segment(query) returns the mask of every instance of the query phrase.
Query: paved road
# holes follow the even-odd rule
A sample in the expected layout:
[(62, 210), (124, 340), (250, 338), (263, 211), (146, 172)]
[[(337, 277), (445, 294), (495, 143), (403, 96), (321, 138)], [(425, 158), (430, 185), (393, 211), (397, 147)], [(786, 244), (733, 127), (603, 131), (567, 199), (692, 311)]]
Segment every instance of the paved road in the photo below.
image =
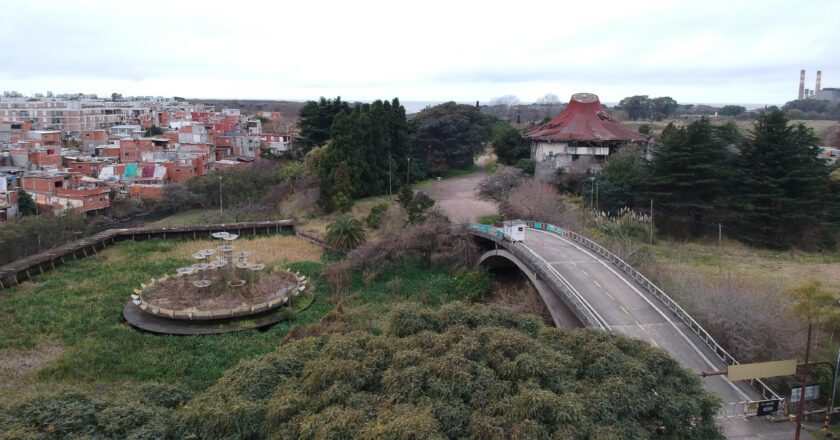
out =
[[(716, 357), (694, 333), (634, 282), (624, 276), (612, 263), (598, 259), (596, 255), (577, 244), (566, 240), (553, 233), (529, 228), (526, 235), (526, 246), (544, 259), (568, 280), (614, 330), (625, 335), (645, 341), (668, 352), (686, 367), (696, 372), (722, 370), (727, 366)], [(745, 384), (729, 382), (724, 376), (713, 376), (705, 379), (706, 388), (722, 396), (725, 402), (735, 402), (747, 400), (759, 400), (761, 396)]]

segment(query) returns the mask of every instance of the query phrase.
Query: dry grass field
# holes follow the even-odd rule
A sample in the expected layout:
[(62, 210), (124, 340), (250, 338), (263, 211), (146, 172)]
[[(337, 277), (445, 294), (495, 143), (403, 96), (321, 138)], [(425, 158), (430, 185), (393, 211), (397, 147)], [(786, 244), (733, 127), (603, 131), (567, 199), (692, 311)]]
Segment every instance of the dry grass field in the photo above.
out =
[(826, 286), (840, 293), (840, 255), (833, 253), (804, 252), (795, 250), (780, 251), (752, 248), (733, 240), (725, 240), (719, 250), (716, 242), (684, 242), (662, 241), (652, 247), (656, 260), (675, 272), (695, 273), (705, 278), (725, 277), (778, 285), (781, 289), (793, 287), (803, 280), (809, 278), (815, 278), (822, 281)]
[[(256, 237), (249, 239), (240, 239), (233, 242), (236, 247), (236, 251), (250, 251), (249, 260), (265, 263), (276, 263), (281, 264), (300, 262), (319, 262), (323, 252), (322, 248), (291, 235), (276, 235), (267, 237)], [(218, 247), (218, 240), (203, 239), (192, 241), (181, 242), (170, 252), (155, 254), (155, 258), (167, 258), (190, 259), (191, 255), (202, 249), (209, 249)]]
[[(652, 134), (660, 135), (662, 131), (668, 124), (673, 122), (676, 125), (682, 125), (697, 119), (694, 118), (690, 119), (675, 119), (660, 121), (622, 121), (623, 124), (637, 131), (641, 125), (650, 125)], [(836, 127), (840, 126), (840, 122), (829, 120), (794, 120), (795, 123), (802, 123), (814, 130), (815, 134), (825, 141), (830, 134)], [(742, 133), (748, 133), (752, 128), (755, 121), (742, 121), (736, 120), (735, 122)], [(723, 124), (729, 121), (729, 118), (712, 118), (713, 122)]]

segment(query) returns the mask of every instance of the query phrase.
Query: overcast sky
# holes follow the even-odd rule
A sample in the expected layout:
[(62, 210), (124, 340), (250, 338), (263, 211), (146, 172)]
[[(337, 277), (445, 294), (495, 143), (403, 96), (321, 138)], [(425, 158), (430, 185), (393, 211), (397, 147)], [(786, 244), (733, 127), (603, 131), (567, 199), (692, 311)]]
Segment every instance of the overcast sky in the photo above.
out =
[(584, 0), (540, 2), (384, 1), (211, 1), (189, 2), (180, 0), (125, 2), (3, 0), (0, 29), (0, 89), (25, 93), (41, 92), (179, 96), (208, 98), (313, 99), (322, 96), (359, 100), (399, 97), (402, 101), (488, 101), (509, 93), (528, 103), (550, 92), (567, 101), (573, 92), (595, 92), (607, 103), (632, 95), (670, 96), (683, 103), (781, 104), (796, 97), (800, 69), (807, 69), (806, 88), (814, 88), (815, 70), (823, 70), (823, 87), (840, 87), (840, 0), (785, 1), (628, 1)]

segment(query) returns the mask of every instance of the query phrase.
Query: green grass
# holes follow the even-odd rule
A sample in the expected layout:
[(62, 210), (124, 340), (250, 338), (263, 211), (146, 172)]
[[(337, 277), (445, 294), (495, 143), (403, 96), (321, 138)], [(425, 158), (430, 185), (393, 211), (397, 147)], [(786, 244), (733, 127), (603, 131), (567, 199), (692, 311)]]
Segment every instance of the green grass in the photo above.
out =
[[(459, 170), (447, 170), (441, 173), (441, 180), (447, 179), (449, 178), (467, 175), (471, 174), (477, 171), (477, 165), (473, 164), (470, 168)], [(412, 186), (415, 190), (427, 187), (438, 180), (435, 178), (431, 178), (414, 184)]]
[(498, 221), (502, 221), (503, 220), (501, 216), (499, 215), (485, 215), (487, 216), (478, 217), (476, 221), (480, 224), (491, 225)]
[(466, 169), (460, 170), (447, 170), (442, 173), (441, 174), (442, 179), (445, 179), (460, 176), (471, 174), (477, 171), (477, 165), (473, 164), (472, 166)]
[[(307, 324), (316, 321), (332, 307), (325, 303), (330, 291), (320, 283), (315, 283), (315, 302), (292, 322), (281, 322), (264, 332), (250, 330), (220, 335), (188, 337), (154, 335), (138, 331), (125, 323), (121, 314), (132, 290), (152, 276), (168, 273), (187, 262), (171, 258), (150, 258), (172, 249), (175, 241), (152, 240), (144, 242), (122, 242), (88, 259), (73, 261), (21, 285), (0, 293), (0, 317), (4, 323), (0, 328), (0, 349), (12, 352), (58, 344), (64, 348), (63, 354), (36, 373), (35, 382), (81, 383), (88, 384), (121, 381), (151, 381), (182, 384), (194, 389), (201, 389), (211, 384), (224, 372), (242, 359), (271, 351), (294, 324)], [(287, 266), (314, 279), (320, 275), (323, 265), (316, 263), (292, 263)], [(0, 393), (0, 400), (11, 397)]]
[[(7, 357), (24, 356), (28, 352), (55, 347), (62, 348), (59, 356), (24, 374), (0, 370), (0, 402), (16, 400), (23, 394), (65, 385), (94, 389), (124, 382), (140, 383), (149, 382), (176, 384), (199, 391), (211, 385), (227, 370), (243, 359), (271, 352), (294, 325), (306, 325), (317, 322), (334, 307), (327, 302), (331, 295), (330, 287), (321, 276), (325, 264), (312, 262), (292, 263), (287, 265), (312, 280), (310, 290), (314, 296), (312, 304), (292, 321), (278, 323), (266, 331), (248, 330), (226, 334), (183, 337), (150, 334), (138, 331), (126, 323), (121, 314), (132, 290), (153, 276), (169, 273), (189, 262), (166, 255), (180, 242), (156, 239), (142, 242), (121, 242), (87, 259), (75, 260), (20, 285), (0, 292), (0, 353)], [(352, 288), (342, 301), (348, 311), (355, 310), (354, 317), (375, 333), (383, 331), (385, 314), (395, 305), (407, 301), (414, 301), (433, 306), (460, 299), (450, 288), (450, 275), (440, 270), (402, 268), (386, 272), (365, 285), (361, 274), (355, 274)]]

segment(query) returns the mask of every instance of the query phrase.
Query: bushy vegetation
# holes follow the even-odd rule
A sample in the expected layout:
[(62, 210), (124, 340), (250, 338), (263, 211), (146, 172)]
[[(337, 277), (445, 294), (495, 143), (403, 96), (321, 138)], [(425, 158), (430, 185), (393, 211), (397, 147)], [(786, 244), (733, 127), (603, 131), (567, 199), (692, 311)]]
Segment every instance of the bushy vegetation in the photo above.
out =
[(493, 136), (491, 142), (493, 149), (499, 160), (501, 162), (507, 165), (514, 165), (520, 160), (529, 158), (531, 150), (530, 141), (523, 139), (520, 133), (521, 131), (508, 123), (500, 120), (493, 125)]
[(449, 223), (438, 220), (430, 220), (423, 223), (414, 225), (384, 234), (378, 241), (355, 249), (348, 254), (348, 259), (351, 265), (358, 270), (379, 273), (399, 266), (416, 267), (435, 267), (453, 271), (465, 266), (470, 266), (477, 261), (478, 249), (471, 236), (468, 232), (454, 228)]
[[(159, 403), (140, 396), (128, 402), (98, 398), (83, 394), (61, 394), (51, 398), (30, 400), (13, 408), (1, 423), (20, 432), (49, 437), (54, 431), (95, 438), (150, 438), (184, 438), (223, 439), (386, 438), (397, 439), (518, 438), (646, 438), (723, 439), (712, 418), (719, 399), (702, 389), (702, 381), (663, 352), (639, 341), (600, 331), (545, 328), (536, 317), (515, 314), (493, 306), (468, 306), (454, 302), (434, 311), (407, 304), (390, 313), (385, 334), (378, 336), (369, 333), (329, 334), (293, 341), (268, 354), (243, 361), (222, 376), (214, 386), (189, 400), (176, 398)], [(177, 408), (169, 415), (162, 409), (174, 404)]]
[(476, 301), (481, 299), (491, 291), (493, 287), (493, 276), (486, 268), (482, 267), (472, 270), (463, 267), (456, 272), (452, 281), (452, 288), (456, 294), (462, 295), (472, 301)]
[(402, 187), (398, 195), (398, 202), (408, 217), (409, 223), (418, 223), (423, 222), (426, 218), (426, 212), (434, 206), (435, 201), (423, 192), (419, 191), (415, 193), (408, 185)]
[(26, 216), (15, 222), (3, 225), (0, 230), (0, 265), (9, 263), (23, 257), (37, 253), (41, 250), (90, 233), (97, 229), (97, 222), (87, 220), (84, 216), (76, 214), (67, 214), (69, 215), (57, 216), (46, 215), (40, 216)]
[(376, 205), (371, 208), (369, 215), (365, 218), (365, 222), (367, 226), (374, 229), (379, 228), (383, 216), (389, 207), (389, 203), (382, 203)]
[[(262, 171), (257, 169), (232, 167), (223, 170), (213, 171), (203, 176), (191, 178), (185, 183), (185, 187), (200, 198), (203, 202), (210, 206), (218, 206), (220, 198), (218, 193), (221, 189), (224, 207), (230, 207), (238, 203), (248, 203), (255, 202), (265, 195), (270, 186), (278, 183), (278, 177), (273, 170)], [(219, 180), (221, 176), (221, 187)]]

